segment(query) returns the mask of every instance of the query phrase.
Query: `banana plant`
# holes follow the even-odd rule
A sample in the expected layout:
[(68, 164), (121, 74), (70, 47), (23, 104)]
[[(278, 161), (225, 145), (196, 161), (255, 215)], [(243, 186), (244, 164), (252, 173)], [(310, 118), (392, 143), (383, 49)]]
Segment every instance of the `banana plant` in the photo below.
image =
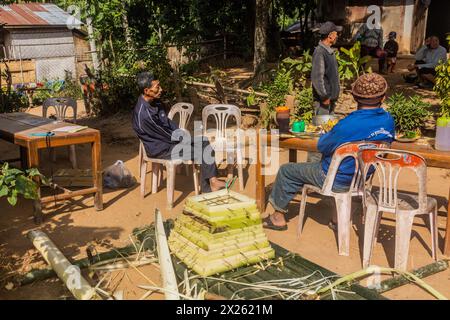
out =
[(360, 75), (371, 71), (370, 67), (366, 68), (366, 65), (371, 61), (371, 57), (367, 56), (361, 57), (361, 44), (358, 40), (351, 49), (347, 49), (342, 47), (339, 52), (336, 53), (336, 57), (338, 62), (338, 69), (341, 81), (351, 81), (359, 77)]

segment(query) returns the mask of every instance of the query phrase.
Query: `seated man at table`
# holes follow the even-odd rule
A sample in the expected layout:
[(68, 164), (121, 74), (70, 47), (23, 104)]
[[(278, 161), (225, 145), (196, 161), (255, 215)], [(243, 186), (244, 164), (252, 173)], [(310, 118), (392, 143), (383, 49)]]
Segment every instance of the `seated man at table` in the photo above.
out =
[(416, 60), (415, 64), (408, 65), (408, 71), (416, 71), (419, 81), (419, 88), (432, 89), (435, 81), (436, 72), (435, 68), (439, 65), (439, 63), (447, 61), (447, 51), (444, 47), (440, 45), (438, 36), (432, 36), (426, 39), (426, 45), (419, 49), (416, 55)]
[[(160, 99), (163, 91), (158, 80), (149, 72), (142, 72), (136, 77), (141, 94), (135, 107), (133, 114), (133, 128), (141, 142), (143, 143), (145, 151), (150, 158), (165, 159), (172, 159), (195, 160), (195, 162), (200, 164), (201, 183), (202, 193), (220, 190), (225, 187), (225, 183), (217, 178), (218, 171), (214, 158), (214, 151), (210, 146), (208, 141), (201, 137), (194, 143), (180, 147), (182, 142), (178, 137), (180, 137), (180, 132), (176, 132), (178, 128), (177, 124), (168, 118), (163, 104)], [(194, 151), (197, 146), (200, 150)]]
[[(281, 166), (277, 175), (269, 200), (275, 210), (275, 212), (264, 219), (264, 228), (276, 230), (286, 230), (287, 226), (285, 216), (290, 202), (301, 189), (304, 184), (310, 184), (321, 188), (324, 183), (334, 152), (339, 146), (348, 142), (363, 141), (384, 141), (391, 143), (395, 136), (394, 121), (390, 114), (381, 107), (388, 86), (386, 80), (380, 75), (374, 73), (363, 75), (357, 79), (352, 88), (352, 94), (358, 105), (358, 110), (351, 113), (345, 118), (339, 121), (335, 127), (319, 139), (318, 149), (322, 154), (321, 162), (297, 163), (289, 163)], [(332, 191), (343, 192), (348, 190), (352, 180), (355, 167), (354, 159), (348, 158), (343, 160), (338, 170)], [(329, 227), (335, 227), (334, 217)]]

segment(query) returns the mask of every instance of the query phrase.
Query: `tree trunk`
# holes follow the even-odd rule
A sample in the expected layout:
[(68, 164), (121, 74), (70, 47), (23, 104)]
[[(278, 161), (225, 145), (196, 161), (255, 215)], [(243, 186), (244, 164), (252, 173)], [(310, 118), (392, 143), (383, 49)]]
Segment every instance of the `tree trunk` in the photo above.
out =
[(256, 0), (255, 13), (255, 22), (254, 45), (254, 59), (253, 63), (255, 79), (256, 79), (261, 71), (263, 71), (266, 63), (267, 55), (267, 33), (268, 13), (270, 4), (270, 0)]
[(122, 26), (124, 30), (125, 39), (127, 44), (130, 47), (128, 48), (133, 48), (133, 44), (129, 24), (127, 13), (128, 13), (128, 5), (125, 1), (122, 5), (123, 5), (122, 20)]

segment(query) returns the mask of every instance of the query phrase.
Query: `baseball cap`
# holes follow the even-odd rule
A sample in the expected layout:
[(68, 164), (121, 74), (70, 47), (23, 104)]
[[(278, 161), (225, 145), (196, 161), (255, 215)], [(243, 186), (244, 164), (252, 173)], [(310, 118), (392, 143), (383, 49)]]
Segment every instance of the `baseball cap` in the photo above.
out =
[(327, 35), (334, 31), (339, 32), (340, 32), (344, 29), (342, 28), (344, 27), (335, 25), (333, 22), (329, 21), (327, 21), (321, 25), (319, 29), (319, 33), (322, 35)]

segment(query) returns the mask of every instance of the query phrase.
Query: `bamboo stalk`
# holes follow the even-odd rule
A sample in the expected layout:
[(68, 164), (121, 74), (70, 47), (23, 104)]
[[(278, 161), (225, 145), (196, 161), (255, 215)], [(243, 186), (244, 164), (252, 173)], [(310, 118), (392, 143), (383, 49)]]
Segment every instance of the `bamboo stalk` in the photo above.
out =
[(378, 273), (391, 273), (395, 272), (405, 277), (410, 279), (425, 290), (435, 297), (440, 300), (449, 300), (436, 290), (415, 275), (408, 272), (397, 270), (398, 269), (379, 267), (371, 266), (366, 269), (358, 271), (340, 278), (331, 284), (319, 290), (317, 294), (321, 295), (334, 288), (345, 283), (352, 281), (371, 274)]
[(159, 209), (155, 209), (155, 233), (156, 237), (157, 247), (159, 262), (161, 270), (164, 289), (166, 300), (180, 300), (175, 273), (173, 267), (169, 249), (163, 223), (162, 217)]
[[(38, 281), (47, 279), (56, 276), (55, 271), (50, 267), (45, 268), (32, 270), (26, 274), (21, 278), (17, 281), (22, 285), (26, 285)], [(98, 254), (95, 258), (99, 261), (111, 260), (115, 259), (120, 258), (121, 255), (125, 256), (129, 256), (135, 254), (135, 250), (134, 246), (127, 246), (127, 247), (116, 249), (111, 251)], [(84, 258), (73, 262), (73, 266), (77, 266), (81, 269), (88, 267), (90, 263), (88, 258)]]
[[(412, 271), (411, 274), (412, 274), (420, 278), (423, 278), (434, 274), (446, 270), (449, 266), (448, 262), (444, 260), (440, 260), (433, 263), (422, 267)], [(379, 293), (383, 293), (404, 285), (410, 283), (410, 280), (403, 276), (400, 275), (393, 278), (384, 280), (380, 282), (379, 286), (375, 290)]]
[(47, 236), (44, 232), (37, 230), (33, 230), (28, 233), (28, 237), (36, 248), (42, 255), (46, 261), (55, 271), (58, 276), (77, 300), (90, 300), (96, 296), (95, 289), (91, 287), (89, 283), (82, 276), (79, 269), (72, 265), (52, 241)]

